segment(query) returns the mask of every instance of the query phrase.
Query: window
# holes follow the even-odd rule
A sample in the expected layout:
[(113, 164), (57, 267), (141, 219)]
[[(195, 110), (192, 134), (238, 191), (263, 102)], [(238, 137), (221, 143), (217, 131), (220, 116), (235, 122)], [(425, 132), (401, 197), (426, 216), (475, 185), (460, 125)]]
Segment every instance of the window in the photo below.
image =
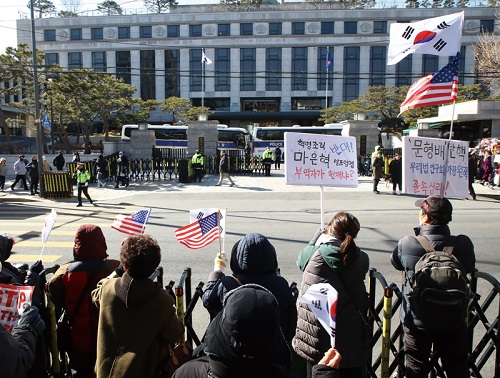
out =
[[(464, 84), (465, 74), (464, 67), (465, 67), (466, 47), (467, 46), (461, 46), (459, 62), (459, 69), (458, 78), (459, 84)], [(451, 56), (450, 55), (449, 59), (450, 61), (455, 57)]]
[(230, 24), (218, 24), (218, 36), (230, 36)]
[(241, 48), (240, 51), (240, 91), (256, 91), (256, 48)]
[(485, 33), (493, 33), (494, 31), (495, 21), (493, 20), (481, 20), (480, 23), (480, 32)]
[(167, 37), (172, 38), (176, 37), (180, 37), (180, 26), (178, 25), (168, 25), (167, 28)]
[(334, 34), (334, 22), (321, 22), (321, 34)]
[(59, 64), (59, 54), (57, 53), (46, 53), (45, 58), (45, 65), (48, 66), (56, 64)]
[(48, 42), (49, 41), (56, 41), (56, 31), (55, 29), (52, 29), (48, 30), (44, 30), (44, 41)]
[(240, 35), (253, 35), (253, 24), (251, 23), (244, 23), (240, 24)]
[(241, 110), (244, 112), (276, 112), (280, 111), (280, 99), (268, 98), (264, 99), (260, 98), (241, 98)]
[(266, 90), (270, 91), (274, 90), (279, 91), (281, 90), (282, 62), (282, 48), (266, 48)]
[(292, 84), (292, 90), (307, 90), (307, 47), (293, 47), (292, 50)]
[[(202, 25), (200, 24), (196, 25), (189, 25), (189, 36), (192, 37), (201, 37), (202, 35)], [(201, 60), (201, 57), (200, 58)]]
[(140, 53), (140, 93), (142, 100), (156, 99), (155, 70), (155, 50), (141, 50)]
[(82, 53), (80, 52), (71, 52), (73, 53), (68, 53), (68, 69), (78, 69), (82, 68)]
[(369, 86), (385, 86), (386, 64), (386, 46), (371, 46), (370, 49), (370, 77)]
[(357, 21), (345, 21), (344, 24), (344, 34), (357, 34)]
[(412, 84), (412, 55), (409, 55), (396, 64), (396, 86), (398, 87)]
[(180, 64), (180, 50), (165, 50), (165, 98), (168, 98), (172, 96), (180, 97), (180, 72), (179, 68)]
[(70, 40), (74, 41), (75, 40), (82, 40), (82, 29), (70, 29)]
[(118, 27), (118, 39), (129, 39), (130, 37), (130, 27)]
[(305, 23), (303, 22), (292, 22), (292, 35), (304, 35), (305, 33)]
[(308, 97), (306, 98), (292, 98), (291, 101), (291, 109), (294, 110), (320, 110), (324, 108), (325, 98), (320, 98)]
[(387, 21), (374, 21), (374, 28), (373, 30), (374, 34), (387, 34)]
[[(327, 76), (328, 74), (328, 90), (333, 90), (333, 54), (334, 50), (333, 46), (328, 49), (325, 47), (318, 47), (317, 64), (317, 73), (318, 71), (317, 88), (319, 90), (326, 90)], [(330, 61), (331, 63), (327, 69), (327, 62)], [(329, 53), (329, 59), (327, 58)]]
[(343, 92), (343, 101), (351, 101), (359, 97), (359, 80), (360, 58), (360, 47), (344, 47), (344, 69)]
[(130, 51), (117, 51), (115, 57), (116, 55), (116, 78), (118, 79), (122, 78), (125, 83), (130, 84), (131, 82), (131, 58)]
[[(204, 101), (204, 106), (205, 106), (215, 111), (230, 111), (230, 98), (205, 98)], [(201, 101), (200, 104), (201, 106)]]
[(190, 92), (201, 92), (203, 88), (202, 87), (202, 64), (201, 60), (202, 56), (202, 49), (190, 49), (189, 52), (189, 61), (190, 67), (189, 65), (190, 75)]
[(230, 48), (219, 48), (215, 50), (215, 73), (215, 91), (230, 91)]
[(282, 35), (282, 24), (280, 23), (269, 23), (269, 35)]
[(435, 55), (431, 55), (425, 54), (422, 57), (422, 75), (426, 75), (435, 73), (439, 70), (438, 66), (438, 62), (439, 56)]
[(140, 38), (152, 38), (152, 26), (140, 26)]
[(106, 72), (106, 53), (104, 52), (92, 52), (92, 68), (93, 68), (95, 72)]
[(103, 28), (91, 28), (91, 39), (94, 40), (102, 40), (103, 38)]

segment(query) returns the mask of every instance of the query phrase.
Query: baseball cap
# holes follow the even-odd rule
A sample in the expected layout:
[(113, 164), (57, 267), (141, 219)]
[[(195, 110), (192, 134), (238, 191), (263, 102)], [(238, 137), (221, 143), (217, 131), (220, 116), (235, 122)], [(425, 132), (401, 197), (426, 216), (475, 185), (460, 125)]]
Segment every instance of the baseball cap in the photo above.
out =
[(453, 208), (451, 202), (447, 198), (440, 196), (430, 196), (424, 199), (420, 199), (415, 202), (415, 206), (421, 208), (424, 212), (426, 214), (437, 220), (447, 223), (452, 220), (452, 214)]

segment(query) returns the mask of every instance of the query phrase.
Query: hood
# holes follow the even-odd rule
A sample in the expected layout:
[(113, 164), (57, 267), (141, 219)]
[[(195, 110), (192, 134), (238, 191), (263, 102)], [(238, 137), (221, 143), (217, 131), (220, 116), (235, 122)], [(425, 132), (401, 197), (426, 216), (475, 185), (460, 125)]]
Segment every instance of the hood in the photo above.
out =
[(10, 257), (13, 244), (14, 244), (13, 238), (9, 235), (1, 232), (0, 237), (0, 262), (4, 262)]
[(210, 324), (207, 330), (205, 351), (209, 356), (217, 358), (233, 369), (246, 362), (257, 364), (267, 363), (285, 366), (290, 363), (290, 353), (280, 327), (280, 312), (279, 305), (273, 294), (263, 287), (255, 284), (247, 284), (228, 292), (224, 298), (223, 308)]
[(73, 251), (74, 258), (79, 261), (104, 259), (108, 257), (106, 241), (101, 229), (101, 228), (95, 225), (85, 224), (80, 226), (75, 235)]
[(231, 258), (230, 265), (232, 272), (236, 275), (240, 273), (251, 274), (274, 274), (278, 267), (276, 252), (273, 246), (266, 237), (258, 233), (253, 233), (247, 235), (235, 244), (231, 253)]

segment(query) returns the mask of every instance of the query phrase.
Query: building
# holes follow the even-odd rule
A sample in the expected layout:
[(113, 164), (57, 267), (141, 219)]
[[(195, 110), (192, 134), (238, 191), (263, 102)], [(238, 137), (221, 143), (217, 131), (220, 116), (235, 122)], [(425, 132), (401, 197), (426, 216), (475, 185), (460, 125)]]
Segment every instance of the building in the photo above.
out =
[[(396, 65), (386, 66), (390, 24), (398, 22), (411, 22), (462, 11), (456, 8), (424, 9), (391, 8), (342, 10), (337, 3), (291, 2), (236, 8), (229, 11), (221, 5), (202, 5), (180, 6), (165, 14), (148, 14), (88, 16), (69, 18), (42, 18), (35, 21), (37, 48), (46, 52), (46, 64), (59, 63), (64, 69), (91, 68), (99, 72), (109, 72), (137, 87), (136, 97), (161, 100), (173, 96), (190, 99), (194, 106), (205, 105), (214, 110), (212, 118), (230, 126), (250, 128), (259, 125), (317, 125), (320, 109), (355, 99), (366, 91), (369, 85), (401, 86), (410, 84), (418, 78), (438, 70), (448, 62), (449, 57), (411, 54)], [(495, 31), (495, 7), (464, 8), (465, 20), (462, 36), (460, 83), (466, 85), (475, 83), (479, 80), (474, 73), (474, 46), (481, 31)], [(18, 43), (31, 43), (30, 20), (18, 20)], [(153, 123), (165, 123), (173, 121), (169, 115), (160, 111), (154, 111), (149, 121)], [(333, 67), (326, 70), (327, 53), (332, 57)], [(202, 64), (202, 53), (214, 64)]]

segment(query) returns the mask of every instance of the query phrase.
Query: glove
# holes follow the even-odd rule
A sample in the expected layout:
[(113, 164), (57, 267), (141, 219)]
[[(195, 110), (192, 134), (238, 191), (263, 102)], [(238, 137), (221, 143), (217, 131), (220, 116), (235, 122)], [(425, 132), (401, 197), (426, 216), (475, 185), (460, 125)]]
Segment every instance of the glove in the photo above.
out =
[(41, 273), (44, 268), (41, 260), (39, 260), (34, 263), (34, 265), (33, 263), (29, 269), (29, 271), (39, 274)]
[(313, 238), (311, 239), (310, 244), (316, 244), (316, 242), (323, 233), (324, 233), (325, 229), (321, 227), (316, 231), (316, 232)]
[(19, 323), (14, 329), (29, 330), (37, 339), (41, 334), (45, 330), (46, 326), (44, 322), (40, 316), (38, 308), (34, 306), (30, 306), (27, 302), (23, 305), (24, 311), (20, 318)]
[(218, 271), (223, 272), (227, 265), (227, 260), (226, 255), (224, 251), (220, 252), (219, 252), (214, 260), (214, 271)]

